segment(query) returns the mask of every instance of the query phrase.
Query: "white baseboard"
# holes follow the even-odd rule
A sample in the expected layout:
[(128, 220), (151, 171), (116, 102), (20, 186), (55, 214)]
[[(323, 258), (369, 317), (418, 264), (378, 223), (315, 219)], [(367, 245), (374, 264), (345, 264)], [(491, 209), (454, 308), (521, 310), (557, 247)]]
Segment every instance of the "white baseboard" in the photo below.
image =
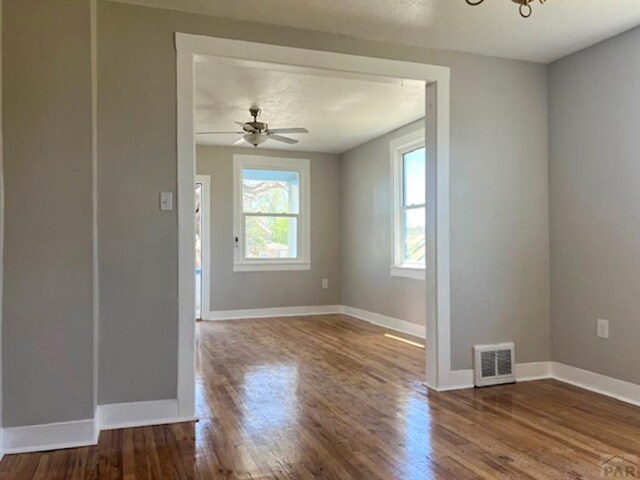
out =
[(78, 447), (97, 444), (98, 431), (93, 419), (31, 426), (3, 428), (3, 450), (4, 454), (36, 452)]
[[(552, 378), (552, 371), (551, 362), (535, 362), (529, 363), (516, 364), (516, 380), (519, 382), (524, 382)], [(474, 388), (474, 373), (472, 369), (450, 371), (449, 379), (436, 391), (442, 392), (465, 389)]]
[(640, 407), (640, 385), (635, 384), (581, 369), (557, 362), (552, 362), (551, 369), (552, 377), (560, 381), (597, 393)]
[(99, 404), (97, 414), (99, 430), (106, 430), (166, 424), (194, 421), (198, 419), (193, 417), (185, 418), (179, 416), (178, 401), (174, 399), (168, 400), (100, 405)]
[(516, 380), (520, 382), (540, 380), (552, 378), (552, 373), (551, 362), (547, 361), (537, 362), (516, 364)]
[(235, 320), (244, 319), (267, 318), (295, 316), (305, 316), (342, 313), (343, 307), (338, 305), (330, 305), (326, 306), (308, 306), (286, 307), (271, 308), (249, 309), (218, 311), (211, 311), (203, 315), (203, 320), (215, 321), (220, 320)]
[[(550, 378), (637, 406), (640, 406), (640, 385), (624, 381), (560, 363), (547, 361), (521, 364), (516, 364), (516, 378), (518, 382), (536, 381)], [(440, 392), (473, 388), (473, 369), (452, 371), (449, 380), (436, 390)]]
[(426, 338), (426, 327), (403, 320), (376, 313), (363, 310), (348, 306), (342, 306), (342, 309), (340, 313), (380, 326), (403, 333), (421, 338)]
[[(97, 444), (99, 431), (104, 430), (196, 421), (193, 417), (183, 418), (178, 415), (178, 401), (168, 400), (104, 405), (98, 406), (96, 419), (20, 427), (5, 428), (1, 430), (2, 444), (1, 459), (3, 454), (22, 453), (88, 446)], [(531, 381), (551, 378), (640, 407), (640, 385), (623, 381), (556, 362), (535, 362), (516, 365), (516, 377), (519, 382)], [(448, 380), (437, 390), (441, 392), (473, 388), (473, 369), (451, 371)], [(360, 318), (345, 309), (345, 314)], [(391, 328), (386, 324), (382, 325)]]
[(442, 381), (439, 387), (435, 390), (439, 392), (443, 392), (466, 389), (472, 388), (474, 387), (473, 374), (473, 369), (466, 369), (464, 370), (456, 370), (449, 372), (449, 378)]
[(233, 320), (298, 316), (307, 316), (337, 314), (344, 314), (358, 319), (403, 333), (422, 338), (426, 338), (426, 328), (403, 320), (347, 306), (339, 305), (330, 305), (326, 306), (311, 306), (247, 309), (220, 311), (212, 311), (203, 316), (203, 320), (213, 321), (224, 320)]
[(105, 430), (196, 421), (196, 417), (183, 418), (178, 415), (178, 401), (174, 400), (169, 400), (103, 405), (98, 406), (95, 419), (19, 427), (5, 428), (0, 433), (2, 437), (2, 454), (10, 454), (36, 452), (89, 446), (97, 444), (99, 432)]

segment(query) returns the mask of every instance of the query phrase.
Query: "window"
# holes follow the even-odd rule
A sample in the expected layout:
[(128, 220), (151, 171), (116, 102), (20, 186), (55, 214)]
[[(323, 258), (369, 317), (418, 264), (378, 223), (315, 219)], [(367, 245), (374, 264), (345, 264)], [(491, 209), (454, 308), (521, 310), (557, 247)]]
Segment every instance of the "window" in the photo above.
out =
[(234, 162), (234, 272), (292, 270), (310, 270), (309, 205), (310, 192), (309, 183), (309, 160), (242, 155), (235, 155)]
[(392, 203), (393, 207), (393, 242), (391, 275), (416, 279), (425, 280), (426, 250), (426, 237), (425, 233), (426, 213), (426, 152), (424, 140), (424, 132), (420, 130), (391, 142), (393, 193)]

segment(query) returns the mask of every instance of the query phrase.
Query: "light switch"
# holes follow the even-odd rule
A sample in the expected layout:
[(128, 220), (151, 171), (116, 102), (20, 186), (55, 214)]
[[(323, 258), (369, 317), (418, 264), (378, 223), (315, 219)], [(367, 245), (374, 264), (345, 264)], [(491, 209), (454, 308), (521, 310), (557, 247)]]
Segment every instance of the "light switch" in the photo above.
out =
[(597, 337), (605, 339), (609, 338), (609, 320), (599, 319), (597, 321)]
[(160, 209), (163, 211), (172, 211), (173, 209), (173, 192), (161, 192), (160, 195)]

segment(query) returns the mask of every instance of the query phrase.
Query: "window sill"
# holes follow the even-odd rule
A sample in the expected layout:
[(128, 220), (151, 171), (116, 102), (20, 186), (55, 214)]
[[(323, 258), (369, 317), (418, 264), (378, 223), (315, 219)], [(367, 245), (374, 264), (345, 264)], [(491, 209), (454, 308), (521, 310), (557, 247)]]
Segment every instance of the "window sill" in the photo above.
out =
[(421, 267), (417, 267), (405, 265), (390, 266), (390, 272), (391, 276), (395, 277), (410, 278), (408, 279), (420, 280), (424, 281), (426, 278), (426, 272), (425, 268)]
[(273, 261), (269, 262), (251, 262), (235, 263), (233, 266), (233, 272), (239, 273), (246, 272), (264, 272), (287, 271), (301, 271), (310, 270), (311, 266), (310, 262), (276, 262)]

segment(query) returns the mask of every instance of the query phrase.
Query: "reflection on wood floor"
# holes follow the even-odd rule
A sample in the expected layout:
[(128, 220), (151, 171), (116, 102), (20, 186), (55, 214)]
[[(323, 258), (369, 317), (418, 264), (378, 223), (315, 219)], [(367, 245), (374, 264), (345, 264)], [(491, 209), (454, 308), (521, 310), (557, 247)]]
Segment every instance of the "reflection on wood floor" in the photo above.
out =
[(268, 479), (423, 480), (433, 478), (458, 479), (597, 479), (601, 478), (601, 455), (640, 453), (640, 409), (551, 380), (477, 390), (442, 393), (428, 392), (422, 383), (425, 376), (425, 350), (384, 336), (388, 331), (344, 316), (330, 315), (316, 317), (198, 323), (198, 410), (201, 420), (196, 424), (182, 424), (102, 432), (98, 446), (39, 454), (7, 455), (0, 465), (0, 479)]

